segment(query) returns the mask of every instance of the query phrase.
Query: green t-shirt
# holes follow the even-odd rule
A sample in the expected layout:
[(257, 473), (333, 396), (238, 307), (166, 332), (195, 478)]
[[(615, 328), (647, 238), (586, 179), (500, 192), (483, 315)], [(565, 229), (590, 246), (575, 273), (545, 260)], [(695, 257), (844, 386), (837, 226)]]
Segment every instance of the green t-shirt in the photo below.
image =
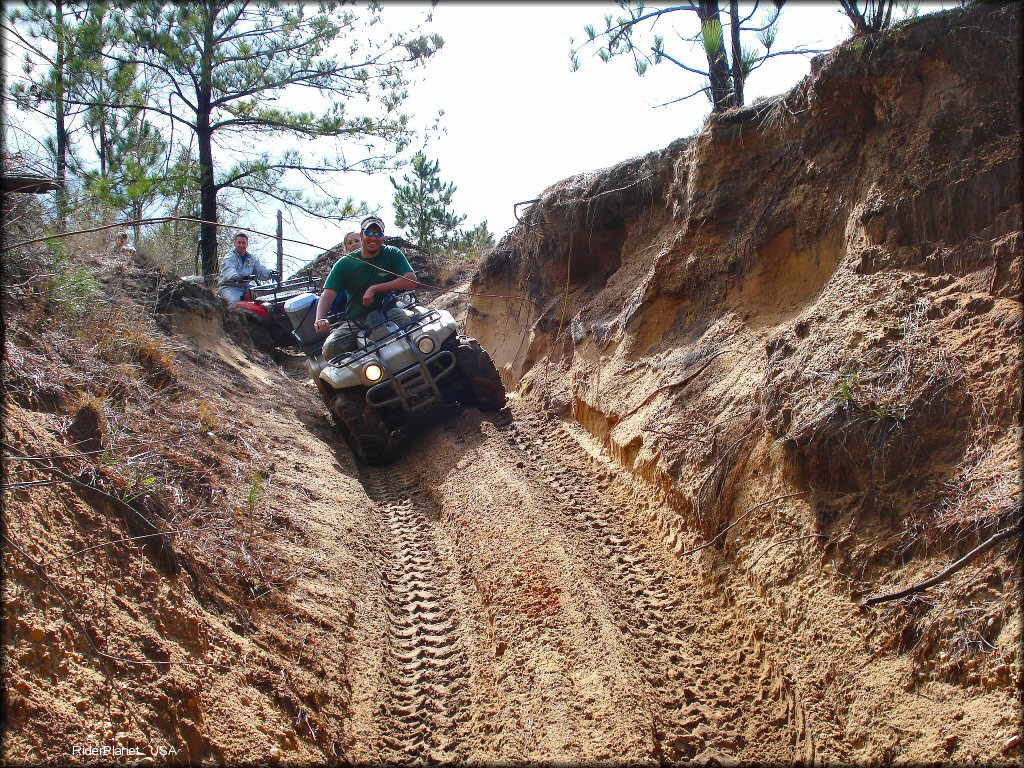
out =
[(380, 252), (371, 259), (361, 258), (362, 250), (359, 249), (343, 257), (336, 262), (326, 280), (324, 290), (333, 290), (340, 293), (347, 290), (348, 296), (345, 309), (346, 318), (357, 319), (366, 315), (370, 309), (362, 304), (363, 295), (370, 286), (392, 281), (397, 277), (413, 271), (402, 251), (394, 246), (383, 245)]

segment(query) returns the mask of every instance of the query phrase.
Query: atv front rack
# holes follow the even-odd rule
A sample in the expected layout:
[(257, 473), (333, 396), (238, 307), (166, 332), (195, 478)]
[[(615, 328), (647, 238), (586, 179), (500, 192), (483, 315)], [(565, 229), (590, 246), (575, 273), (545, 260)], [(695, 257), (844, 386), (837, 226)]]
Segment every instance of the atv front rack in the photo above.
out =
[(302, 293), (311, 292), (316, 292), (316, 284), (311, 275), (301, 275), (279, 283), (257, 285), (249, 288), (254, 301), (276, 305), (282, 304), (287, 300)]

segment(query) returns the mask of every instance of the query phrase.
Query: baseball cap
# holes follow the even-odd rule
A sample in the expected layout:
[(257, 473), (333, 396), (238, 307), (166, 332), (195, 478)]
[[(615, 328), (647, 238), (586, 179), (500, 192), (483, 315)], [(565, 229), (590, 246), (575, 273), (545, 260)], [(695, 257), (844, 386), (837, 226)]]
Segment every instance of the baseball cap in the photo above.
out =
[(369, 216), (362, 220), (359, 229), (364, 230), (371, 225), (375, 225), (379, 227), (383, 233), (385, 229), (384, 222), (378, 216)]

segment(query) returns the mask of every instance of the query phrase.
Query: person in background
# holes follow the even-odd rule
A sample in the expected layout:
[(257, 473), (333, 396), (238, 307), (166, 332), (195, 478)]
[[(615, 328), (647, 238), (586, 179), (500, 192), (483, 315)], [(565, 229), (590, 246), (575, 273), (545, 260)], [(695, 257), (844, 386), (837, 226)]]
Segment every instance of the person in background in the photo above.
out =
[[(356, 231), (346, 233), (343, 242), (344, 255), (340, 258), (346, 258), (344, 256), (360, 249), (362, 240), (360, 233)], [(329, 314), (337, 314), (343, 312), (346, 304), (348, 296), (345, 291), (341, 291), (330, 305)]]
[(218, 294), (232, 306), (241, 300), (247, 287), (253, 279), (266, 280), (279, 277), (277, 272), (266, 267), (248, 251), (248, 236), (240, 231), (234, 237), (232, 250), (222, 259), (218, 283)]
[[(347, 292), (348, 299), (345, 305), (345, 316), (348, 320), (361, 321), (374, 307), (375, 298), (391, 291), (407, 291), (416, 289), (416, 276), (402, 251), (396, 247), (383, 245), (384, 229), (383, 221), (374, 215), (363, 220), (361, 224), (362, 245), (360, 249), (339, 259), (331, 270), (317, 304), (315, 330), (322, 331), (329, 327), (327, 316), (334, 301), (341, 292)], [(347, 323), (331, 332), (324, 343), (323, 354), (326, 361), (355, 347), (355, 334)]]
[(129, 240), (129, 236), (127, 230), (123, 230), (118, 233), (115, 243), (114, 248), (115, 253), (122, 255), (131, 256), (135, 254), (136, 250)]

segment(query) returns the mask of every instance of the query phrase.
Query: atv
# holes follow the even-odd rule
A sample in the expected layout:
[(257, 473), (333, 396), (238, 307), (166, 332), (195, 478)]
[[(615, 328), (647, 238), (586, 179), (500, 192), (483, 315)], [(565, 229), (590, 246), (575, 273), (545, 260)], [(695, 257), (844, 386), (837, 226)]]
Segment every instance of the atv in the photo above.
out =
[(316, 283), (311, 273), (304, 271), (284, 281), (271, 280), (270, 282), (247, 281), (239, 285), (244, 289), (243, 298), (232, 307), (241, 313), (249, 322), (251, 331), (269, 346), (280, 347), (293, 345), (295, 341), (292, 333), (293, 329), (285, 308), (287, 300), (302, 294), (306, 294), (315, 289)]
[[(383, 464), (395, 457), (403, 432), (447, 405), (475, 406), (483, 412), (497, 411), (505, 405), (506, 390), (490, 356), (475, 339), (459, 335), (451, 313), (418, 305), (414, 292), (385, 294), (377, 309), (370, 312), (363, 323), (329, 315), (331, 329), (316, 333), (314, 326), (318, 296), (312, 292), (292, 297), (284, 306), (292, 324), (294, 338), (307, 357), (307, 369), (336, 425), (358, 458), (370, 464)], [(331, 330), (346, 323), (355, 337), (355, 349), (325, 360), (322, 347)]]

